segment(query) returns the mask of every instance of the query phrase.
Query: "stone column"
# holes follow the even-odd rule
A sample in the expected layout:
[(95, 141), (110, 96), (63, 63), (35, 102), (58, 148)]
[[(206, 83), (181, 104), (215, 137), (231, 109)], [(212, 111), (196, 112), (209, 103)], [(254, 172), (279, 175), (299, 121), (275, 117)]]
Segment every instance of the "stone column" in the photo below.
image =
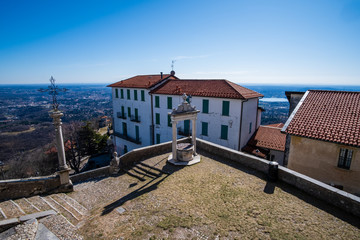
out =
[(59, 165), (59, 169), (58, 173), (60, 177), (60, 179), (61, 185), (68, 184), (70, 183), (69, 174), (70, 168), (67, 166), (66, 161), (62, 131), (62, 126), (61, 118), (64, 114), (58, 110), (50, 111), (50, 115), (53, 119), (53, 125), (55, 126), (56, 140), (56, 145), (58, 156)]
[(195, 118), (193, 119), (192, 120), (192, 143), (194, 147), (194, 155), (196, 155), (196, 118)]
[(172, 120), (172, 137), (173, 135), (172, 142), (172, 150), (173, 160), (176, 161), (177, 161), (177, 123), (173, 118)]

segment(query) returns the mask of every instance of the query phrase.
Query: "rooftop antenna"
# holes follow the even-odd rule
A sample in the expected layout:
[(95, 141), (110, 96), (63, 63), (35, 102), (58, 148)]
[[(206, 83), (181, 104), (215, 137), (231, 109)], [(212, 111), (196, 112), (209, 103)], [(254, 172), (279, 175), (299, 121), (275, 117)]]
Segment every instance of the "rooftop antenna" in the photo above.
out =
[(59, 87), (55, 85), (55, 80), (51, 75), (50, 82), (51, 84), (49, 85), (47, 89), (42, 88), (37, 91), (44, 92), (48, 92), (52, 97), (53, 102), (52, 106), (54, 111), (57, 111), (58, 109), (59, 104), (58, 104), (56, 95), (58, 95), (60, 91), (61, 92), (65, 92), (69, 89), (63, 88), (59, 88)]
[(174, 68), (174, 64), (176, 60), (172, 60), (171, 68), (172, 70), (171, 71), (171, 75), (173, 75), (174, 77), (175, 73)]
[(171, 65), (172, 71), (174, 71), (174, 64), (176, 60), (172, 60), (172, 64)]

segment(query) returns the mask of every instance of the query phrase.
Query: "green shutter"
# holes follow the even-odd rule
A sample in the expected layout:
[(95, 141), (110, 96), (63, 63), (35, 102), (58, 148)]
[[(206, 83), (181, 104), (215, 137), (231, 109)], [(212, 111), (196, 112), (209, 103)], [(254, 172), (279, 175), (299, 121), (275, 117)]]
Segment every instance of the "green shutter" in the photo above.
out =
[(131, 118), (131, 109), (132, 108), (128, 107), (128, 117)]
[(124, 153), (125, 155), (128, 151), (127, 145), (124, 145)]
[(160, 107), (160, 103), (159, 96), (155, 96), (155, 107), (158, 108)]
[(122, 100), (124, 97), (124, 93), (123, 89), (120, 89), (121, 97)]
[(160, 125), (160, 114), (158, 113), (156, 113), (156, 124), (159, 125)]
[(223, 101), (222, 108), (222, 115), (225, 116), (229, 116), (229, 112), (230, 102), (228, 101)]
[(138, 121), (138, 110), (139, 109), (135, 108), (135, 121)]
[(206, 122), (202, 122), (202, 135), (204, 136), (208, 136), (208, 123)]
[(171, 115), (168, 115), (168, 126), (171, 127), (172, 126), (171, 119)]
[(125, 113), (124, 106), (121, 106), (121, 113), (123, 114), (121, 114), (123, 118), (125, 117)]
[(126, 136), (127, 136), (127, 126), (125, 122), (122, 123), (123, 131), (123, 135)]
[(190, 134), (190, 120), (184, 120), (184, 132), (185, 136), (189, 136)]
[(137, 91), (138, 90), (134, 90), (134, 100), (138, 101), (136, 100), (138, 100)]
[(172, 97), (167, 97), (167, 107), (168, 109), (172, 109)]
[(115, 89), (115, 92), (116, 98), (119, 98), (118, 91), (118, 89)]
[(206, 113), (210, 112), (209, 111), (209, 100), (205, 99), (203, 99), (203, 111), (201, 112)]
[(159, 144), (160, 142), (160, 134), (156, 134), (156, 144)]
[(227, 140), (228, 138), (228, 126), (226, 125), (221, 125), (221, 139)]
[(130, 89), (127, 89), (127, 99), (131, 100), (129, 99), (131, 99), (130, 96)]
[(145, 101), (145, 94), (144, 90), (141, 90), (141, 101)]
[(139, 141), (139, 126), (135, 126), (136, 137), (136, 141)]

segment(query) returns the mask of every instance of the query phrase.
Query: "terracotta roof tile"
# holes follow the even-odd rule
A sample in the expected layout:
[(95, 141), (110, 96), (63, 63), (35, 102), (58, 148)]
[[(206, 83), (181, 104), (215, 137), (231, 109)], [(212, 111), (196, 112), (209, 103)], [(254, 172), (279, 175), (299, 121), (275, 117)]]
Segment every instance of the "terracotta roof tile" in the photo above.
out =
[(331, 91), (317, 90), (309, 90), (309, 92), (286, 128), (284, 132), (294, 135), (343, 144), (360, 147), (360, 92)]
[(281, 133), (281, 127), (272, 127), (275, 125), (283, 126), (282, 122), (281, 124), (274, 124), (270, 125), (260, 126), (254, 135), (250, 140), (248, 144), (248, 145), (253, 146), (255, 146), (259, 148), (264, 148), (276, 150), (281, 151), (285, 151), (286, 134)]
[(162, 79), (160, 74), (157, 75), (139, 75), (108, 85), (108, 87), (112, 87), (137, 88), (150, 88), (161, 81), (167, 79), (167, 78), (172, 79), (176, 79), (178, 78), (169, 74), (163, 74), (163, 78)]
[(173, 80), (169, 81), (158, 88), (152, 91), (152, 93), (157, 94), (182, 95), (184, 92), (188, 95), (196, 96), (209, 97), (221, 98), (244, 99), (254, 98), (259, 97), (263, 97), (263, 95), (254, 91), (238, 85), (229, 81), (225, 80), (193, 80), (183, 79), (181, 80)]

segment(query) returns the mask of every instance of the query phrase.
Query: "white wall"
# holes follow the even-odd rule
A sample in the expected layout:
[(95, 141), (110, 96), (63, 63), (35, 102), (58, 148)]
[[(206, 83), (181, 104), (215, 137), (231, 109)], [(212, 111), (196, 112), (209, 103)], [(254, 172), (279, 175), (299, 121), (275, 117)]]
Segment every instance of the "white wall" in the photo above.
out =
[[(256, 127), (257, 117), (256, 119), (258, 103), (257, 98), (252, 98), (254, 99), (249, 99), (243, 103), (243, 116), (241, 130), (241, 137), (240, 150), (245, 146), (255, 132), (256, 131)], [(250, 129), (250, 122), (251, 124), (251, 131), (249, 131)]]
[[(135, 130), (135, 126), (139, 126), (139, 136), (141, 140), (141, 144), (137, 144), (118, 137), (115, 139), (117, 147), (117, 151), (122, 154), (123, 153), (124, 145), (127, 145), (128, 151), (137, 148), (144, 146), (147, 146), (151, 144), (150, 134), (151, 118), (151, 100), (148, 89), (132, 88), (123, 88), (124, 92), (124, 97), (125, 98), (121, 99), (121, 88), (118, 88), (119, 98), (116, 98), (115, 93), (115, 88), (112, 88), (113, 110), (114, 124), (114, 128), (116, 132), (123, 133), (122, 122), (126, 122), (127, 126), (127, 132), (130, 137), (135, 138), (136, 135)], [(139, 109), (138, 110), (138, 115), (140, 118), (140, 123), (134, 122), (128, 117), (128, 107), (132, 108), (131, 109), (131, 114), (135, 116), (135, 108)], [(126, 119), (122, 119), (117, 117), (117, 112), (121, 112), (121, 106), (124, 106), (125, 113)], [(141, 90), (144, 90), (145, 101), (141, 101)], [(137, 90), (138, 100), (134, 100), (134, 90)], [(127, 99), (127, 89), (130, 89), (130, 100)]]
[[(257, 99), (250, 99), (244, 102), (244, 111), (241, 139), (241, 145), (239, 149), (239, 141), (242, 100), (238, 99), (216, 98), (199, 97), (193, 96), (191, 99), (191, 105), (196, 106), (196, 109), (200, 110), (196, 124), (197, 130), (197, 137), (211, 142), (237, 150), (239, 150), (246, 144), (256, 129)], [(117, 137), (115, 139), (119, 154), (123, 153), (124, 145), (127, 145), (128, 151), (139, 147), (151, 145), (152, 143), (150, 125), (151, 127), (151, 97), (148, 90), (144, 89), (138, 89), (138, 100), (134, 101), (134, 88), (124, 88), (124, 99), (121, 99), (120, 87), (119, 89), (119, 98), (115, 98), (115, 88), (112, 89), (113, 98), (114, 126), (116, 132), (122, 133), (122, 122), (126, 122), (128, 135), (135, 139), (135, 125), (139, 126), (140, 134), (141, 144), (136, 144)], [(156, 144), (156, 134), (160, 134), (160, 142), (172, 141), (172, 127), (168, 125), (168, 115), (173, 109), (167, 109), (167, 97), (172, 97), (172, 108), (176, 108), (183, 101), (181, 96), (177, 95), (164, 95), (158, 94), (152, 96), (153, 100), (154, 141)], [(141, 123), (132, 122), (128, 116), (128, 107), (131, 107), (131, 114), (134, 115), (135, 108), (138, 108), (138, 112), (141, 119)], [(223, 101), (230, 101), (229, 116), (222, 116), (222, 107)], [(221, 125), (228, 125), (228, 140), (221, 139)], [(202, 105), (204, 99), (209, 99), (209, 113), (203, 113)], [(208, 122), (208, 136), (202, 136), (202, 122)], [(124, 106), (127, 119), (122, 119), (117, 117), (117, 112), (121, 112), (121, 106)], [(160, 107), (155, 109), (155, 96), (159, 96), (160, 102)], [(141, 102), (141, 90), (145, 90), (145, 102)], [(156, 125), (156, 113), (160, 113), (160, 124)], [(130, 89), (131, 99), (127, 100), (127, 89)], [(184, 122), (180, 122), (177, 126), (184, 130)], [(249, 125), (252, 121), (252, 129), (249, 134)], [(192, 125), (190, 121), (190, 132)]]
[[(191, 101), (191, 105), (195, 106), (200, 112), (196, 123), (197, 131), (197, 137), (215, 143), (237, 150), (238, 150), (239, 132), (241, 108), (241, 100), (220, 98), (209, 98), (192, 96)], [(156, 113), (160, 113), (160, 125), (155, 127), (155, 136), (156, 133), (160, 134), (161, 142), (171, 141), (172, 137), (172, 128), (167, 125), (167, 116), (172, 110), (167, 108), (167, 97), (172, 97), (172, 108), (176, 108), (183, 101), (180, 95), (164, 95), (158, 94), (153, 96), (154, 100), (153, 101), (155, 107), (155, 96), (160, 96), (160, 108), (154, 108), (154, 123)], [(230, 101), (230, 107), (229, 116), (222, 116), (222, 101)], [(221, 134), (221, 125), (228, 125), (228, 139), (224, 140), (220, 138)], [(209, 99), (209, 113), (202, 113), (202, 99)], [(208, 122), (208, 136), (201, 135), (202, 131), (202, 122)], [(179, 122), (177, 126), (184, 129), (184, 122)], [(190, 132), (192, 125), (190, 122)]]

